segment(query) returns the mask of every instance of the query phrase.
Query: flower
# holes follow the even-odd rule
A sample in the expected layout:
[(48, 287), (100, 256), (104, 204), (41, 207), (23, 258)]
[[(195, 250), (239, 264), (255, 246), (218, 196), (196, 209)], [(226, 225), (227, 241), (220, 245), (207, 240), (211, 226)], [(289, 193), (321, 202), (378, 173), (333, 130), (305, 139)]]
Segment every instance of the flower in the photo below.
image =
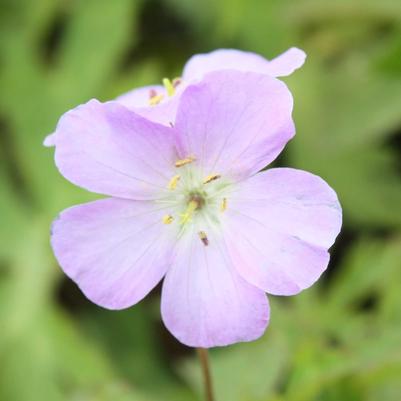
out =
[(182, 77), (176, 78), (171, 82), (168, 78), (163, 78), (163, 85), (156, 85), (135, 89), (118, 97), (116, 100), (137, 112), (141, 115), (154, 121), (167, 125), (174, 120), (178, 105), (179, 97), (187, 85), (200, 80), (209, 72), (228, 69), (249, 72), (255, 72), (272, 76), (273, 77), (278, 77), (290, 75), (294, 70), (302, 66), (307, 55), (301, 50), (293, 47), (289, 49), (274, 59), (269, 61), (257, 54), (233, 49), (220, 49), (204, 54), (198, 54), (191, 57), (184, 66)]
[[(182, 77), (170, 80), (165, 77), (162, 81), (163, 85), (152, 85), (135, 89), (118, 97), (116, 101), (133, 110), (137, 113), (153, 121), (169, 126), (174, 120), (179, 102), (179, 98), (188, 84), (198, 81), (207, 73), (218, 70), (232, 69), (240, 71), (256, 72), (276, 77), (287, 76), (303, 65), (306, 55), (302, 50), (292, 47), (274, 59), (269, 61), (257, 54), (233, 49), (219, 49), (206, 54), (193, 55), (184, 66)], [(47, 136), (44, 142), (44, 146), (55, 146), (56, 135), (52, 134)]]
[(261, 172), (262, 168), (274, 160), (295, 133), (292, 117), (292, 96), (284, 83), (272, 77), (258, 73), (227, 70), (208, 73), (198, 82), (188, 85), (181, 95), (173, 126), (165, 126), (146, 119), (116, 101), (104, 103), (93, 100), (66, 113), (58, 122), (55, 161), (61, 173), (74, 184), (111, 197), (66, 209), (53, 223), (51, 241), (54, 252), (64, 272), (76, 282), (86, 296), (95, 303), (109, 309), (127, 308), (140, 301), (164, 278), (161, 299), (161, 313), (165, 325), (178, 340), (189, 346), (212, 347), (253, 340), (262, 335), (269, 322), (269, 308), (266, 292), (278, 295), (293, 295), (312, 285), (326, 268), (329, 260), (328, 249), (333, 243), (341, 227), (341, 209), (335, 192), (320, 178), (308, 172), (287, 168), (274, 168)]

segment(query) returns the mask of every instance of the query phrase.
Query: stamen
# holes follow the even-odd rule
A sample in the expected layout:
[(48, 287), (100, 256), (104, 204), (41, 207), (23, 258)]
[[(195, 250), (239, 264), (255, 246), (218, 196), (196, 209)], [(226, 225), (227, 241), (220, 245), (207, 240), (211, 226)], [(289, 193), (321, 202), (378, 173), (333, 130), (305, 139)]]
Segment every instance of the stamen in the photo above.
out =
[(153, 106), (159, 104), (163, 99), (163, 94), (157, 94), (156, 91), (152, 90), (150, 92), (149, 105)]
[(170, 215), (164, 215), (162, 220), (164, 224), (171, 224), (173, 222), (174, 218)]
[(203, 184), (206, 184), (218, 179), (221, 178), (221, 175), (217, 174), (212, 174), (205, 177), (205, 178), (203, 182)]
[(188, 203), (188, 206), (185, 212), (186, 213), (181, 214), (181, 224), (185, 224), (191, 221), (194, 211), (199, 207), (198, 202), (197, 202), (193, 200)]
[(223, 198), (220, 209), (221, 212), (224, 212), (227, 208), (227, 198)]
[(173, 79), (172, 84), (174, 88), (176, 88), (180, 85), (182, 81), (181, 77), (177, 77)]
[(172, 177), (168, 184), (168, 189), (173, 190), (176, 188), (181, 177), (179, 176), (181, 175), (174, 175), (176, 176)]
[(169, 97), (173, 96), (175, 93), (175, 87), (171, 81), (167, 78), (163, 78), (163, 80), (162, 81), (167, 93)]
[(207, 246), (209, 245), (209, 243), (206, 233), (203, 231), (201, 231), (198, 233), (199, 237), (204, 245)]
[(180, 159), (175, 162), (175, 167), (179, 168), (180, 167), (185, 166), (183, 165), (189, 164), (195, 161), (196, 159), (195, 157), (191, 156), (188, 157), (183, 159)]

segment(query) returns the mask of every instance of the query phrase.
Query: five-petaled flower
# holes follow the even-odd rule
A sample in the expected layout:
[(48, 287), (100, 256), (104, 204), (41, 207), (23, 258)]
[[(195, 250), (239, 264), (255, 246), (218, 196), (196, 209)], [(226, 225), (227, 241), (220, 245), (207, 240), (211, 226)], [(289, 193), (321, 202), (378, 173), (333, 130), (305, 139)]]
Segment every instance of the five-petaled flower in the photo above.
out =
[(144, 117), (116, 101), (103, 103), (93, 100), (66, 113), (57, 125), (55, 159), (61, 173), (74, 184), (111, 197), (66, 209), (53, 224), (51, 241), (54, 252), (65, 273), (74, 280), (89, 299), (105, 308), (118, 309), (130, 307), (142, 299), (164, 278), (161, 299), (162, 318), (166, 326), (177, 339), (190, 346), (211, 347), (252, 340), (260, 337), (269, 323), (269, 307), (266, 294), (293, 295), (313, 284), (326, 268), (329, 260), (328, 249), (333, 243), (341, 227), (341, 210), (336, 194), (321, 178), (304, 171), (287, 168), (275, 168), (259, 172), (275, 159), (295, 133), (292, 117), (292, 96), (284, 83), (269, 75), (256, 72), (226, 70), (206, 73), (201, 79), (187, 85), (178, 98), (177, 110), (170, 127)]

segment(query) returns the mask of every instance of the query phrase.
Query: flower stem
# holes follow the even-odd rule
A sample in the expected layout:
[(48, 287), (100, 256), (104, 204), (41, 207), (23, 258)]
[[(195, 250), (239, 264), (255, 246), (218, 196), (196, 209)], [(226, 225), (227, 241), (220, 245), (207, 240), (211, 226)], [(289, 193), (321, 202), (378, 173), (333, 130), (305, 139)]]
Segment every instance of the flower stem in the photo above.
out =
[(197, 350), (201, 365), (202, 369), (203, 377), (205, 392), (206, 401), (215, 401), (214, 395), (213, 392), (212, 379), (210, 369), (209, 359), (208, 354), (208, 350), (204, 348), (197, 348)]

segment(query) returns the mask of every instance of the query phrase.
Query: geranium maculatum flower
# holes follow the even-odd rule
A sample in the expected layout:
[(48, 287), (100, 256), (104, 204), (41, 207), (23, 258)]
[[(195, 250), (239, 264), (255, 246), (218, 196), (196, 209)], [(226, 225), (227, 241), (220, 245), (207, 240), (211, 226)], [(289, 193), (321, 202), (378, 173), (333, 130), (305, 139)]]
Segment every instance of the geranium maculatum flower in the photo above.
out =
[[(164, 323), (174, 336), (188, 346), (211, 347), (252, 340), (260, 337), (269, 323), (269, 308), (266, 292), (275, 295), (294, 295), (313, 284), (328, 266), (329, 250), (341, 227), (341, 209), (335, 192), (320, 178), (308, 172), (289, 168), (262, 169), (276, 158), (295, 132), (292, 116), (293, 99), (285, 84), (268, 74), (230, 70), (207, 72), (195, 82), (188, 83), (177, 98), (177, 109), (171, 124), (159, 124), (116, 101), (103, 103), (93, 100), (68, 112), (60, 119), (54, 137), (56, 166), (71, 183), (109, 197), (64, 210), (53, 224), (51, 241), (54, 252), (65, 273), (75, 281), (90, 300), (108, 309), (127, 308), (140, 301), (164, 278), (161, 299), (161, 310)], [(185, 68), (189, 71), (197, 71), (195, 58)]]

